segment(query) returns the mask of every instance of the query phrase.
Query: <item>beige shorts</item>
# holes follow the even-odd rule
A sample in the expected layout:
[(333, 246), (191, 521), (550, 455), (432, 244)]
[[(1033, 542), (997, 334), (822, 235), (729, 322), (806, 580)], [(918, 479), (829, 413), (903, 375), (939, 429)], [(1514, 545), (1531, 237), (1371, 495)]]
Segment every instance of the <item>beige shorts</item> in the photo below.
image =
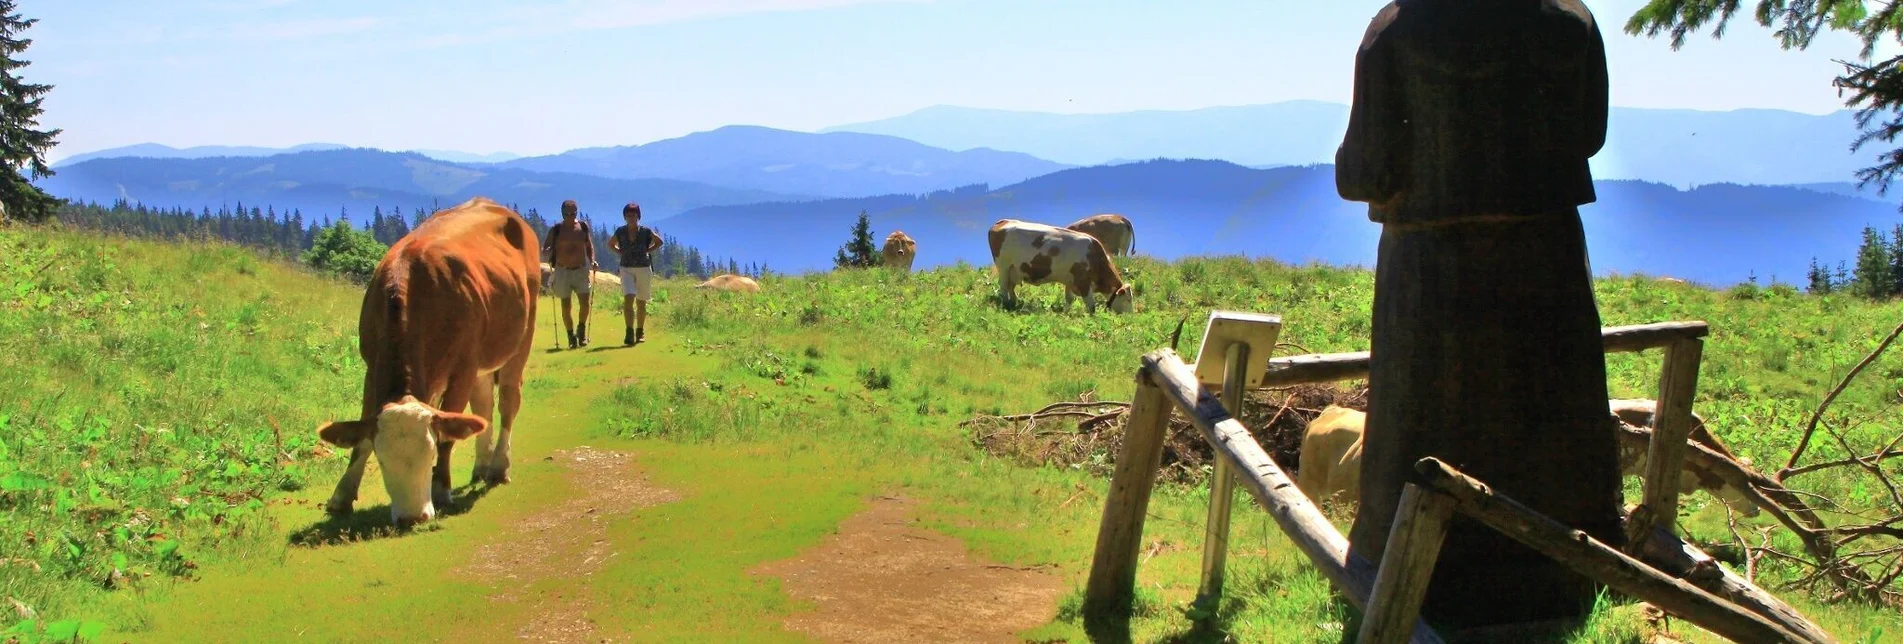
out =
[(550, 291), (556, 298), (568, 298), (577, 293), (584, 295), (591, 294), (591, 271), (585, 267), (574, 269), (555, 267), (551, 278)]
[(651, 300), (651, 292), (652, 271), (650, 267), (621, 267), (620, 272), (622, 290), (625, 296), (633, 296), (636, 300), (644, 302)]

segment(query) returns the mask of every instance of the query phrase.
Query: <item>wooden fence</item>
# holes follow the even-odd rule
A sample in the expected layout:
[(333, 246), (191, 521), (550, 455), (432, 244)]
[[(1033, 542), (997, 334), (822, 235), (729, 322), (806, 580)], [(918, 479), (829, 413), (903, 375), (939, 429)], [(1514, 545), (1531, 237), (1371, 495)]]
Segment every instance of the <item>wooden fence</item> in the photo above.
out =
[(1582, 574), (1725, 637), (1744, 642), (1835, 642), (1832, 638), (1782, 602), (1722, 567), (1672, 533), (1678, 502), (1679, 478), (1691, 428), (1691, 410), (1707, 324), (1695, 321), (1605, 328), (1604, 342), (1607, 353), (1666, 349), (1644, 477), (1644, 500), (1628, 516), (1628, 551), (1618, 551), (1529, 509), (1430, 457), (1417, 464), (1420, 484), (1408, 483), (1381, 562), (1371, 562), (1349, 551), (1347, 541), (1260, 446), (1230, 410), (1240, 411), (1245, 383), (1274, 387), (1366, 378), (1369, 353), (1314, 354), (1272, 359), (1259, 379), (1248, 376), (1249, 351), (1270, 351), (1280, 323), (1276, 319), (1265, 346), (1229, 345), (1220, 401), (1196, 378), (1196, 369), (1166, 348), (1142, 356), (1122, 449), (1113, 472), (1083, 606), (1094, 619), (1127, 614), (1133, 595), (1142, 531), (1171, 413), (1180, 409), (1217, 451), (1198, 600), (1213, 619), (1222, 584), (1232, 485), (1240, 482), (1347, 601), (1363, 612), (1360, 643), (1441, 642), (1440, 636), (1417, 616), (1450, 514), (1460, 512), (1566, 564)]

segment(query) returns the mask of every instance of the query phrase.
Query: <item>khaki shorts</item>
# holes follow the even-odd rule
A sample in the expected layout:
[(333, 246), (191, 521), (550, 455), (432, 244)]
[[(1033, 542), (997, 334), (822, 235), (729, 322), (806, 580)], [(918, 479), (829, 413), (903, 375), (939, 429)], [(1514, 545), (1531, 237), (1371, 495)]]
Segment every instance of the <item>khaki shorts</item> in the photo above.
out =
[(625, 296), (633, 296), (636, 300), (644, 302), (651, 300), (651, 288), (652, 272), (651, 267), (621, 267), (620, 272), (622, 290)]
[(573, 269), (554, 267), (550, 284), (551, 294), (558, 298), (568, 298), (577, 293), (584, 295), (591, 294), (591, 271), (585, 267)]

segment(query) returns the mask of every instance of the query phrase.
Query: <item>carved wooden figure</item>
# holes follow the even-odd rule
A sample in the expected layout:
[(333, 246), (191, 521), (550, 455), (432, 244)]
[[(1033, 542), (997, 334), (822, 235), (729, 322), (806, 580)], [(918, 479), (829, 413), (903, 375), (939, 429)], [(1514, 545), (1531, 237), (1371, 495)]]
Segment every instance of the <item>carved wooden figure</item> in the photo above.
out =
[[(1349, 536), (1353, 549), (1378, 561), (1415, 461), (1433, 455), (1547, 515), (1615, 546), (1622, 543), (1617, 445), (1605, 409), (1608, 394), (1600, 328), (1578, 206), (1596, 200), (1587, 161), (1604, 143), (1608, 106), (1607, 69), (1601, 32), (1585, 6), (1572, 0), (1396, 0), (1374, 17), (1357, 54), (1350, 122), (1336, 159), (1338, 192), (1345, 199), (1369, 203), (1369, 218), (1383, 225), (1376, 268), (1367, 418), (1358, 516)], [(1448, 630), (1574, 618), (1590, 610), (1595, 588), (1587, 579), (1470, 520), (1455, 518), (1436, 567), (1422, 616)]]

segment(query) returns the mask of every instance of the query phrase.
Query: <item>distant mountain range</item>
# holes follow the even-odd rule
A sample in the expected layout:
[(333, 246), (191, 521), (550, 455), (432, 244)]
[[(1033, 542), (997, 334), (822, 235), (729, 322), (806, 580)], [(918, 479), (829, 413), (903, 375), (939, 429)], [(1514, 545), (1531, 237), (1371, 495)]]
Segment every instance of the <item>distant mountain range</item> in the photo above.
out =
[[(1365, 205), (1341, 200), (1335, 191), (1332, 165), (1254, 169), (1220, 161), (1156, 161), (1068, 170), (992, 190), (976, 187), (925, 196), (708, 206), (655, 222), (654, 226), (712, 253), (757, 261), (783, 272), (826, 269), (860, 210), (869, 212), (877, 238), (899, 228), (918, 240), (919, 267), (959, 262), (989, 265), (983, 231), (1000, 218), (1017, 218), (1060, 225), (1097, 212), (1117, 212), (1131, 217), (1137, 228), (1137, 249), (1142, 254), (1170, 258), (1196, 254), (1239, 254), (1297, 263), (1316, 261), (1339, 265), (1372, 266), (1380, 228), (1367, 220)], [(1789, 284), (1802, 279), (1813, 255), (1830, 264), (1852, 257), (1865, 224), (1887, 228), (1897, 220), (1896, 205), (1791, 187), (1711, 185), (1687, 191), (1648, 181), (1599, 181), (1599, 201), (1583, 208), (1595, 272), (1667, 275), (1714, 285), (1737, 284), (1754, 272), (1762, 284), (1774, 277)]]
[[(900, 137), (949, 150), (984, 148), (1015, 151), (1071, 165), (1096, 165), (1119, 159), (1220, 159), (1247, 166), (1330, 164), (1347, 126), (1347, 104), (1302, 100), (1269, 104), (1176, 111), (1153, 110), (1107, 114), (1063, 114), (937, 106), (889, 119), (824, 128), (819, 132), (860, 132)], [(1592, 162), (1598, 179), (1637, 179), (1683, 186), (1725, 182), (1768, 185), (1854, 181), (1853, 172), (1874, 162), (1878, 147), (1854, 153), (1848, 149), (1858, 132), (1850, 110), (1819, 116), (1779, 110), (1752, 109), (1710, 111), (1613, 107), (1610, 114), (1607, 146)]]
[(819, 195), (829, 197), (859, 197), (888, 194), (919, 194), (973, 183), (1008, 184), (1070, 167), (1019, 153), (976, 148), (955, 152), (896, 137), (853, 133), (814, 134), (754, 126), (730, 126), (642, 145), (578, 149), (557, 155), (516, 159), (500, 166), (545, 172), (567, 172), (615, 178), (666, 178), (765, 191)]
[[(144, 143), (80, 154), (64, 158), (52, 165), (56, 168), (73, 165), (100, 158), (136, 158), (191, 159), (219, 157), (261, 157), (298, 152), (346, 149), (350, 146), (327, 143), (312, 143), (282, 148), (246, 146), (202, 146), (178, 148), (155, 143)], [(506, 152), (483, 154), (438, 150), (416, 150), (415, 152), (434, 159), (453, 162), (500, 162), (521, 158), (520, 155)]]
[[(423, 154), (310, 144), (301, 152), (257, 156), (269, 149), (136, 146), (75, 157), (39, 184), (57, 196), (100, 203), (123, 199), (155, 206), (201, 208), (235, 203), (302, 209), (309, 219), (372, 208), (441, 208), (479, 194), (553, 215), (562, 199), (577, 199), (587, 215), (612, 221), (620, 203), (639, 200), (653, 224), (715, 255), (762, 262), (782, 272), (825, 268), (858, 211), (869, 211), (880, 236), (896, 226), (918, 239), (921, 265), (989, 262), (981, 232), (1000, 217), (1060, 223), (1098, 212), (1120, 212), (1137, 220), (1140, 251), (1167, 258), (1209, 253), (1265, 256), (1287, 261), (1370, 265), (1378, 232), (1360, 204), (1342, 201), (1335, 193), (1331, 166), (1302, 160), (1331, 156), (1340, 134), (1318, 120), (1343, 107), (1312, 101), (1266, 106), (1082, 117), (936, 108), (884, 123), (896, 129), (931, 115), (940, 145), (1001, 144), (991, 136), (1013, 136), (1027, 148), (1079, 160), (1088, 149), (1110, 163), (1083, 167), (978, 146), (958, 152), (891, 136), (848, 132), (810, 133), (738, 125), (638, 146), (596, 148), (492, 163), (436, 160)], [(1701, 112), (1619, 109), (1602, 165), (1648, 172), (1647, 182), (1600, 177), (1599, 202), (1584, 208), (1597, 271), (1660, 273), (1722, 286), (1756, 275), (1797, 281), (1813, 256), (1829, 264), (1852, 257), (1863, 225), (1894, 226), (1903, 191), (1882, 196), (1854, 185), (1853, 169), (1864, 164), (1828, 140), (1836, 129), (1855, 134), (1844, 112), (1824, 118), (1764, 110)], [(1236, 162), (1217, 160), (1129, 160), (1143, 156), (1213, 156), (1250, 150), (1285, 150)], [(1217, 136), (1221, 119), (1233, 119), (1231, 129)], [(1713, 182), (1719, 175), (1760, 178)], [(1678, 183), (1706, 184), (1686, 191)]]
[(452, 206), (476, 194), (538, 210), (554, 218), (563, 199), (577, 199), (584, 213), (598, 220), (617, 220), (622, 203), (639, 201), (648, 217), (657, 218), (702, 206), (813, 198), (668, 179), (612, 179), (578, 174), (537, 172), (494, 166), (468, 166), (434, 160), (417, 153), (391, 153), (366, 148), (301, 152), (264, 157), (213, 157), (193, 159), (99, 158), (66, 167), (37, 183), (52, 194), (69, 199), (107, 203), (120, 199), (162, 207), (181, 206), (194, 209), (239, 203), (305, 211), (306, 217), (335, 216), (341, 207), (365, 216), (373, 207), (410, 209)]

